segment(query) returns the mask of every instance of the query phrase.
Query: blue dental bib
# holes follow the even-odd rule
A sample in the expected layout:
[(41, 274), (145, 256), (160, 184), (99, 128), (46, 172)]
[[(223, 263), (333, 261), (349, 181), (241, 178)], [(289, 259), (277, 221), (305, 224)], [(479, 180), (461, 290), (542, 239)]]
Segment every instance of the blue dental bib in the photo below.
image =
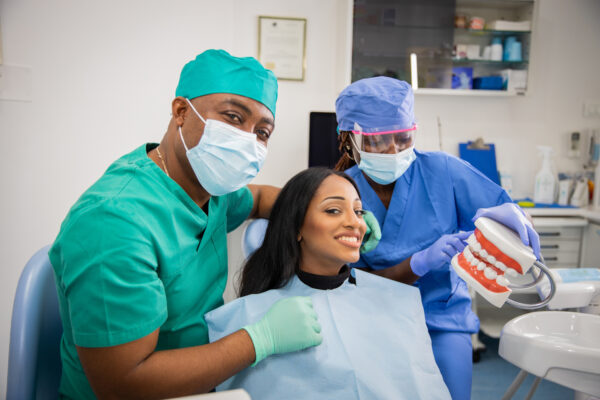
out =
[(259, 320), (278, 299), (294, 296), (310, 296), (322, 327), (323, 341), (321, 345), (293, 353), (270, 356), (255, 366), (247, 368), (217, 387), (217, 391), (243, 388), (254, 398), (263, 400), (276, 399), (391, 399), (396, 400), (407, 399), (451, 399), (435, 362), (418, 289), (358, 270), (352, 270), (357, 284), (346, 281), (339, 287), (331, 290), (313, 289), (295, 277), (283, 288), (239, 298), (205, 315), (211, 343)]

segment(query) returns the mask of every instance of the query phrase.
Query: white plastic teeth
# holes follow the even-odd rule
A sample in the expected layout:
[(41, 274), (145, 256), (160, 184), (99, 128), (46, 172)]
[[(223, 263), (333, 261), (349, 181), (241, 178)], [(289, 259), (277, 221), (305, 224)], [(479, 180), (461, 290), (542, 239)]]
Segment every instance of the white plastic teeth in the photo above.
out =
[(477, 241), (476, 242), (476, 238), (474, 234), (471, 234), (467, 239), (467, 243), (470, 245), (474, 245)]
[[(511, 277), (515, 277), (519, 274), (516, 271), (508, 267), (485, 250), (477, 240), (474, 234), (471, 234), (466, 240), (468, 245), (463, 252), (464, 256), (469, 263), (479, 271), (483, 271), (486, 278), (490, 280), (496, 280), (497, 283), (503, 286), (507, 286), (509, 283), (507, 279), (501, 274), (499, 275), (497, 271), (492, 268), (485, 266), (487, 265), (478, 258), (486, 260), (491, 265), (504, 272)], [(477, 257), (473, 254), (476, 253)]]
[[(484, 271), (484, 275), (487, 279), (491, 280), (495, 280), (496, 279), (498, 275), (494, 269), (490, 267), (485, 267)], [(479, 270), (479, 267), (478, 268)]]
[(502, 286), (508, 286), (509, 282), (503, 275), (498, 275), (496, 278), (496, 283), (497, 283)]
[(473, 264), (473, 261), (475, 258), (471, 251), (470, 251), (468, 247), (465, 247), (463, 253), (466, 259), (469, 263)]
[(472, 251), (474, 251), (478, 253), (482, 250), (481, 244), (477, 242), (474, 242), (476, 243), (470, 245)]

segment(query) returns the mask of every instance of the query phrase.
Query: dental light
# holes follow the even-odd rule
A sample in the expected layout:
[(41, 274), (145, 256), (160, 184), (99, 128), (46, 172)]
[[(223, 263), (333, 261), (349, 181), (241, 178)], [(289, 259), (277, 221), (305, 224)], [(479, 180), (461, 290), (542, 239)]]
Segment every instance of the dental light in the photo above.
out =
[[(478, 292), (483, 297), (492, 304), (499, 308), (505, 303), (520, 309), (531, 310), (542, 308), (550, 302), (556, 290), (556, 286), (550, 270), (541, 262), (537, 260), (531, 248), (523, 244), (515, 232), (501, 224), (488, 218), (482, 217), (475, 221), (476, 230), (467, 240), (468, 246), (460, 253), (454, 256), (451, 263), (457, 274)], [(513, 289), (525, 289), (533, 287), (541, 281), (545, 274), (548, 278), (550, 290), (546, 297), (539, 302), (530, 304), (518, 302), (509, 298)], [(511, 277), (522, 276), (529, 273), (533, 278), (531, 282), (519, 285), (510, 282)]]

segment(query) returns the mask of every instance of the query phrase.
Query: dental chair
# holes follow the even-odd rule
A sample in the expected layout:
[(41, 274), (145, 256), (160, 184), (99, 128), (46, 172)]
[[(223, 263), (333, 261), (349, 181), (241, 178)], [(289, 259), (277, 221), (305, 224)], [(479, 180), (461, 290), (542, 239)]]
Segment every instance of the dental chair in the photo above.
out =
[[(499, 355), (506, 360), (522, 369), (501, 399), (512, 399), (512, 397), (529, 373), (536, 376), (526, 399), (530, 399), (543, 378), (575, 390), (575, 400), (588, 400), (600, 398), (600, 314), (600, 269), (582, 269), (578, 268), (558, 269), (551, 270), (556, 286), (556, 293), (548, 305), (550, 310), (577, 309), (583, 312), (559, 311), (548, 311), (534, 312), (520, 316), (510, 321), (504, 326), (500, 336)], [(550, 291), (547, 279), (538, 284), (537, 289), (542, 298)]]
[[(20, 276), (14, 300), (11, 324), (8, 370), (6, 400), (53, 400), (59, 398), (59, 387), (62, 369), (60, 354), (60, 343), (63, 332), (53, 271), (48, 256), (49, 246), (45, 246), (36, 252), (27, 263)], [(220, 400), (250, 400), (250, 396), (243, 389), (218, 393), (213, 393), (191, 396), (185, 399)]]
[(60, 318), (54, 275), (48, 256), (49, 246), (45, 246), (34, 254), (26, 265), (20, 276), (14, 300), (11, 324), (6, 400), (58, 399), (58, 391), (61, 374), (60, 343), (62, 334), (62, 326)]
[(261, 246), (264, 239), (265, 234), (268, 224), (268, 220), (260, 218), (251, 221), (244, 229), (242, 235), (242, 248), (243, 254), (246, 259), (257, 249)]

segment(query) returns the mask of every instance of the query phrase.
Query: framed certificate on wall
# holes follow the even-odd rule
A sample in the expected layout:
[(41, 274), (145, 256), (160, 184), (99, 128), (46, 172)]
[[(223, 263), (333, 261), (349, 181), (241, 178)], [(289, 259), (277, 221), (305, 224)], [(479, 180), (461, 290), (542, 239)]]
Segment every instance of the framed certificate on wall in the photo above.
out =
[(259, 16), (259, 28), (258, 59), (265, 68), (272, 70), (278, 79), (300, 81), (304, 80), (306, 65), (306, 26), (307, 20), (304, 18), (295, 18), (277, 17)]

